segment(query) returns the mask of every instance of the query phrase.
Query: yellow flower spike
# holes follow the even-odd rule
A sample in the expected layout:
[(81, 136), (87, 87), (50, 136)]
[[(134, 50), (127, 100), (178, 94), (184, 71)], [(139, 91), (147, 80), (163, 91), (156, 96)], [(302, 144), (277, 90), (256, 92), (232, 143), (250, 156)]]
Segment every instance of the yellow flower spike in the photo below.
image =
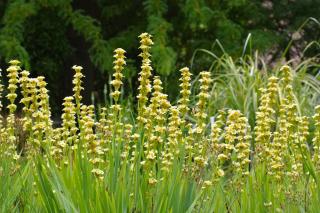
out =
[[(165, 134), (165, 129), (166, 129), (165, 125), (167, 114), (171, 105), (167, 98), (167, 95), (162, 93), (159, 98), (160, 98), (159, 103), (160, 105), (157, 111), (157, 115), (155, 119), (156, 123), (156, 124), (154, 127), (155, 131), (158, 132), (159, 136), (163, 137), (163, 134)], [(162, 138), (159, 142), (161, 143), (162, 142)]]
[(208, 102), (209, 96), (209, 88), (212, 81), (210, 72), (202, 71), (204, 72), (200, 72), (200, 78), (199, 82), (201, 83), (200, 88), (200, 92), (198, 95), (198, 101), (196, 105), (196, 111), (195, 116), (197, 120), (197, 125), (196, 129), (197, 133), (201, 134), (204, 133), (206, 122), (207, 115), (206, 110), (207, 100)]
[(292, 81), (292, 75), (291, 71), (292, 72), (290, 67), (286, 65), (282, 67), (281, 66), (280, 70), (283, 80), (285, 86), (284, 87), (287, 85), (289, 85)]
[[(66, 144), (67, 145), (76, 145), (77, 139), (77, 133), (78, 129), (76, 126), (76, 119), (75, 121), (76, 109), (74, 102), (73, 104), (74, 98), (75, 97), (69, 96), (64, 98), (63, 106), (63, 113), (61, 117), (62, 121), (62, 126), (63, 130), (62, 134), (64, 141)], [(64, 152), (66, 152), (69, 150), (65, 149)]]
[(83, 147), (86, 151), (89, 157), (89, 162), (90, 162), (94, 165), (95, 169), (98, 169), (103, 162), (104, 162), (101, 156), (104, 154), (103, 148), (102, 148), (101, 144), (101, 140), (98, 139), (96, 133), (95, 135), (94, 130), (96, 126), (96, 124), (94, 120), (94, 106), (92, 105), (87, 106), (83, 105), (81, 107), (81, 115), (82, 129), (80, 133), (81, 140), (83, 141), (82, 144)]
[(15, 134), (15, 112), (17, 107), (15, 104), (15, 100), (17, 97), (16, 91), (18, 82), (19, 82), (18, 78), (19, 76), (18, 72), (20, 71), (19, 63), (21, 63), (17, 60), (11, 60), (9, 63), (10, 65), (7, 70), (8, 74), (7, 75), (9, 84), (8, 87), (9, 92), (7, 96), (6, 96), (10, 103), (7, 107), (9, 110), (9, 114), (7, 118), (7, 123), (8, 139), (7, 144), (8, 142), (7, 154), (13, 157), (16, 155), (15, 146), (16, 139)]
[(213, 155), (217, 155), (219, 151), (219, 141), (222, 134), (223, 133), (223, 129), (222, 129), (225, 122), (226, 112), (223, 110), (219, 110), (217, 117), (213, 124), (211, 124), (211, 131), (210, 135), (211, 141), (210, 148)]
[(23, 123), (23, 129), (26, 131), (30, 131), (32, 127), (33, 120), (32, 115), (36, 112), (38, 108), (37, 95), (37, 79), (28, 77), (29, 73), (30, 72), (24, 71), (22, 71), (21, 74), (20, 80), (20, 85), (22, 89), (22, 94), (23, 98), (20, 101), (21, 104), (22, 102), (24, 106), (23, 109), (24, 114)]
[(300, 122), (299, 129), (300, 136), (299, 140), (302, 144), (301, 143), (302, 147), (305, 147), (307, 140), (307, 139), (309, 135), (309, 118), (305, 116), (302, 116), (299, 121)]
[[(218, 143), (218, 149), (220, 153), (217, 157), (218, 161), (218, 168), (215, 174), (214, 179), (224, 176), (224, 172), (222, 168), (226, 161), (231, 160), (232, 162), (232, 167), (237, 174), (238, 174), (240, 178), (237, 182), (238, 186), (242, 186), (243, 182), (242, 178), (246, 177), (249, 173), (250, 155), (250, 144), (251, 138), (250, 127), (247, 118), (243, 116), (239, 110), (229, 110), (224, 131), (225, 132), (224, 139), (224, 143)], [(216, 125), (220, 126), (223, 125), (219, 123)], [(232, 158), (230, 157), (235, 156)]]
[(274, 134), (274, 137), (272, 145), (271, 143), (270, 154), (270, 158), (266, 160), (268, 160), (269, 161), (267, 169), (267, 173), (276, 180), (279, 181), (281, 181), (285, 173), (284, 162), (284, 156), (285, 156), (284, 152), (286, 151), (284, 146), (283, 143), (284, 138), (282, 137), (281, 137), (280, 133), (276, 131)]
[[(107, 117), (106, 136), (107, 142), (106, 140), (107, 149), (106, 146), (101, 149), (106, 150), (110, 150), (111, 146), (112, 140), (118, 141), (122, 141), (121, 137), (123, 132), (122, 128), (123, 124), (121, 121), (122, 117), (121, 116), (121, 110), (122, 110), (121, 106), (118, 102), (119, 98), (121, 94), (121, 87), (123, 83), (122, 80), (124, 76), (123, 76), (122, 72), (126, 63), (125, 60), (126, 57), (124, 55), (125, 51), (121, 48), (117, 48), (114, 52), (114, 56), (115, 60), (113, 63), (114, 63), (114, 71), (115, 71), (113, 75), (114, 79), (109, 83), (113, 86), (114, 90), (111, 94), (111, 98), (112, 97), (114, 101), (113, 105), (110, 106), (110, 110), (108, 115)], [(106, 143), (101, 141), (99, 141), (104, 144)]]
[(242, 116), (240, 117), (239, 117), (237, 123), (238, 121), (239, 126), (238, 127), (237, 143), (235, 146), (235, 151), (237, 155), (235, 160), (236, 164), (234, 165), (240, 165), (236, 167), (236, 171), (244, 177), (248, 175), (249, 174), (249, 170), (250, 156), (250, 140), (251, 142), (250, 127), (247, 118)]
[(123, 138), (124, 142), (125, 142), (123, 151), (121, 155), (122, 159), (126, 162), (127, 158), (128, 159), (130, 151), (131, 146), (130, 139), (132, 131), (133, 126), (130, 124), (126, 124), (124, 125)]
[[(155, 76), (153, 83), (153, 88), (154, 90), (150, 102), (151, 102), (145, 115), (146, 122), (144, 127), (145, 131), (144, 138), (149, 142), (144, 144), (145, 149), (147, 158), (144, 165), (144, 168), (153, 170), (155, 163), (152, 159), (148, 158), (152, 153), (156, 155), (162, 155), (161, 163), (166, 165), (165, 159), (170, 158), (167, 153), (167, 144), (163, 143), (166, 136), (166, 119), (168, 111), (170, 107), (170, 103), (167, 99), (167, 95), (162, 93), (162, 83), (159, 76)], [(165, 151), (162, 153), (158, 153), (157, 148), (161, 150), (165, 145)], [(164, 167), (160, 168), (164, 170)], [(149, 174), (154, 174), (153, 172)]]
[(203, 70), (200, 74), (200, 91), (198, 95), (197, 94), (198, 99), (194, 111), (194, 116), (196, 120), (195, 128), (190, 128), (189, 131), (188, 146), (192, 144), (193, 148), (189, 150), (192, 152), (189, 155), (189, 159), (193, 155), (196, 160), (195, 162), (196, 164), (193, 171), (195, 175), (199, 175), (198, 170), (202, 169), (202, 167), (206, 165), (207, 161), (206, 149), (207, 139), (205, 136), (206, 125), (207, 121), (207, 103), (210, 96), (209, 93), (209, 89), (212, 82), (211, 73)]
[(141, 44), (139, 48), (140, 50), (141, 48), (142, 52), (140, 55), (143, 59), (147, 62), (150, 56), (149, 50), (150, 52), (151, 47), (153, 44), (153, 42), (151, 38), (152, 36), (148, 33), (144, 32), (146, 33), (143, 33), (138, 36), (140, 39), (140, 44)]
[(179, 127), (182, 123), (179, 115), (179, 111), (176, 106), (171, 106), (170, 110), (170, 114), (168, 126), (168, 140), (166, 144), (165, 142), (165, 146), (161, 160), (162, 166), (162, 170), (167, 172), (171, 171), (171, 165), (173, 165), (174, 158), (175, 159), (177, 159), (180, 150), (179, 149), (179, 144), (182, 143), (182, 133)]
[[(49, 104), (49, 98), (48, 91), (46, 88), (47, 83), (45, 82), (45, 78), (42, 76), (38, 76), (32, 85), (34, 89), (34, 91), (32, 99), (28, 99), (29, 95), (28, 87), (28, 83), (29, 79), (24, 82), (25, 86), (25, 94), (27, 97), (28, 102), (26, 103), (25, 107), (25, 111), (27, 116), (25, 120), (25, 125), (26, 129), (32, 129), (32, 137), (31, 139), (32, 149), (29, 150), (29, 154), (32, 155), (39, 153), (40, 148), (45, 148), (42, 146), (47, 146), (51, 139), (50, 137), (52, 128), (51, 114), (51, 110)], [(29, 101), (32, 101), (36, 108), (36, 110), (31, 111), (27, 110), (29, 106), (30, 102)], [(27, 76), (27, 73), (22, 74)], [(30, 114), (32, 118), (29, 118)]]
[(162, 83), (159, 76), (155, 76), (154, 78), (153, 85), (153, 89), (152, 96), (150, 100), (150, 104), (148, 108), (149, 110), (150, 108), (150, 119), (154, 120), (158, 114), (157, 115), (157, 111), (160, 106), (161, 97), (163, 88), (162, 87)]
[(181, 89), (180, 91), (181, 97), (178, 101), (179, 105), (178, 108), (181, 114), (181, 117), (184, 119), (189, 110), (189, 101), (190, 103), (189, 97), (191, 93), (190, 89), (191, 85), (191, 78), (192, 74), (190, 73), (189, 68), (185, 67), (181, 69), (180, 70), (181, 74), (181, 78), (179, 79), (181, 83), (179, 85)]
[(115, 71), (113, 75), (114, 79), (114, 80), (111, 81), (111, 85), (114, 87), (114, 91), (111, 94), (115, 102), (115, 104), (117, 104), (120, 94), (121, 94), (120, 90), (122, 83), (123, 85), (122, 80), (123, 76), (122, 72), (126, 63), (125, 60), (126, 57), (124, 56), (125, 52), (126, 51), (120, 48), (118, 48), (113, 52), (115, 53), (113, 57), (115, 58), (114, 65), (114, 67), (113, 67)]
[(145, 138), (148, 139), (150, 138), (150, 143), (144, 145), (148, 145), (150, 149), (151, 148), (157, 146), (155, 145), (163, 142), (163, 141), (162, 137), (165, 132), (165, 128), (166, 114), (167, 113), (170, 106), (170, 104), (168, 100), (167, 99), (167, 95), (163, 94), (162, 92), (163, 88), (162, 87), (162, 83), (159, 76), (155, 76), (154, 78), (153, 85), (154, 90), (152, 94), (152, 96), (150, 100), (150, 104), (147, 108), (147, 112), (146, 112), (144, 117), (146, 121), (145, 122), (145, 127), (144, 125), (145, 133)]
[(24, 112), (26, 117), (30, 117), (30, 115), (28, 115), (28, 110), (30, 101), (31, 101), (29, 97), (28, 96), (29, 93), (28, 90), (29, 75), (30, 75), (29, 71), (24, 70), (24, 71), (21, 72), (21, 76), (19, 80), (20, 85), (21, 89), (22, 96), (23, 96), (21, 100), (20, 99), (20, 103), (23, 103), (24, 107), (23, 108), (23, 112)]
[(294, 140), (292, 146), (292, 150), (293, 150), (292, 154), (294, 158), (293, 160), (293, 164), (291, 167), (292, 171), (291, 172), (291, 176), (293, 179), (293, 181), (298, 181), (298, 180), (303, 172), (303, 161), (304, 161), (303, 157), (303, 153), (307, 153), (309, 150), (308, 151), (308, 146), (307, 139), (309, 135), (309, 121), (307, 117), (306, 116), (302, 116), (297, 118), (297, 129), (296, 127), (297, 132), (295, 133)]
[[(18, 72), (20, 69), (21, 68), (15, 65), (12, 65), (7, 69), (9, 81), (8, 90), (9, 88), (9, 95), (8, 93), (7, 97), (9, 100), (11, 105), (14, 105), (14, 102), (17, 96), (17, 94), (15, 92), (17, 88), (17, 83), (19, 82), (18, 77)], [(11, 109), (8, 107), (10, 110), (10, 114), (13, 114), (15, 111), (15, 107), (11, 107), (13, 108)]]
[(273, 76), (268, 79), (267, 89), (262, 89), (262, 95), (260, 99), (260, 104), (258, 110), (256, 114), (256, 124), (254, 129), (255, 133), (255, 139), (256, 147), (255, 151), (256, 153), (255, 157), (258, 158), (255, 160), (261, 163), (266, 162), (266, 159), (269, 158), (270, 141), (272, 137), (272, 133), (271, 130), (275, 123), (275, 112), (274, 108), (277, 101), (278, 95), (278, 78)]
[(153, 43), (151, 39), (151, 35), (147, 33), (143, 33), (139, 36), (140, 40), (140, 44), (141, 44), (139, 48), (142, 51), (139, 56), (142, 58), (141, 73), (140, 71), (138, 80), (140, 84), (138, 88), (139, 94), (137, 95), (138, 101), (138, 115), (137, 119), (140, 124), (142, 125), (145, 121), (144, 116), (145, 116), (146, 106), (148, 99), (148, 95), (151, 91), (151, 87), (150, 80), (152, 68), (150, 64), (151, 62), (150, 58), (151, 56), (149, 52), (150, 52), (151, 46)]
[(76, 113), (79, 121), (80, 114), (81, 102), (82, 99), (81, 92), (84, 88), (82, 86), (83, 81), (81, 80), (85, 77), (82, 73), (83, 67), (75, 65), (72, 68), (75, 72), (72, 82), (73, 84), (73, 89), (74, 95), (73, 95), (75, 99), (76, 105)]
[(99, 119), (97, 123), (97, 127), (96, 130), (97, 136), (100, 140), (103, 148), (105, 150), (107, 149), (106, 145), (107, 141), (107, 139), (110, 135), (110, 132), (107, 117), (108, 116), (107, 109), (106, 107), (102, 107), (99, 115)]
[(123, 83), (122, 80), (124, 76), (123, 76), (122, 72), (126, 63), (125, 60), (125, 50), (121, 49), (122, 48), (118, 48), (114, 50), (114, 54), (115, 53), (113, 57), (115, 58), (114, 65), (114, 75), (113, 73), (114, 80), (112, 80), (110, 84), (113, 86), (114, 90), (111, 94), (112, 98), (113, 96), (114, 104), (110, 107), (112, 110), (112, 116), (111, 114), (108, 116), (112, 117), (112, 122), (116, 125), (113, 125), (112, 132), (117, 132), (119, 128), (118, 128), (120, 124), (119, 120), (121, 120), (120, 115), (121, 111), (121, 107), (118, 103), (119, 98), (121, 94), (121, 87)]
[(286, 105), (284, 100), (281, 100), (279, 112), (279, 117), (280, 115), (279, 121), (278, 128), (279, 129), (274, 132), (274, 138), (270, 148), (269, 149), (269, 157), (265, 160), (268, 162), (267, 165), (267, 171), (269, 175), (270, 175), (278, 181), (282, 180), (288, 168), (285, 168), (285, 162), (289, 160), (291, 161), (291, 156), (289, 152), (287, 147), (289, 138), (288, 125), (286, 111)]
[(130, 161), (129, 159), (131, 165), (130, 167), (130, 171), (134, 171), (136, 162), (138, 161), (139, 157), (139, 150), (137, 145), (140, 137), (140, 134), (136, 133), (133, 133), (130, 138), (132, 143), (131, 151), (132, 150)]
[[(286, 140), (287, 145), (290, 150), (295, 150), (292, 152), (300, 152), (299, 143), (299, 128), (300, 124), (298, 112), (298, 107), (297, 107), (295, 95), (293, 91), (293, 74), (291, 68), (288, 66), (283, 66), (280, 70), (282, 78), (281, 77), (281, 82), (280, 86), (281, 86), (282, 97), (280, 110), (282, 110), (283, 118), (283, 123), (286, 123), (286, 135), (282, 135), (283, 140)], [(293, 179), (297, 179), (297, 174), (295, 170), (300, 168), (301, 164), (300, 160), (301, 156), (293, 154), (286, 153), (284, 157), (288, 165), (292, 165), (292, 168), (285, 168), (288, 169), (287, 175), (293, 177)], [(281, 124), (283, 129), (285, 124)]]

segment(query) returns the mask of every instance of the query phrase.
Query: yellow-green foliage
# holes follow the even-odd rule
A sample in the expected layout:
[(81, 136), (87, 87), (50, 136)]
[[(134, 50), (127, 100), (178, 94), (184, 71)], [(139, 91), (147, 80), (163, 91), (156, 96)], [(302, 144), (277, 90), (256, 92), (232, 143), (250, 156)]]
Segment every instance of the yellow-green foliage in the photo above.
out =
[[(190, 105), (190, 88), (191, 74), (186, 67), (181, 69), (180, 98), (176, 105), (170, 103), (162, 87), (162, 82), (159, 76), (154, 76), (152, 84), (150, 79), (152, 74), (150, 48), (153, 43), (149, 34), (144, 33), (139, 36), (142, 61), (137, 100), (137, 122), (131, 121), (122, 113), (121, 96), (121, 87), (124, 77), (122, 72), (125, 68), (125, 52), (122, 48), (115, 49), (114, 78), (111, 82), (113, 89), (111, 95), (114, 101), (111, 106), (102, 108), (100, 112), (92, 105), (87, 106), (82, 103), (82, 67), (74, 66), (73, 95), (64, 98), (61, 127), (53, 128), (47, 86), (44, 77), (30, 78), (28, 71), (21, 71), (18, 61), (12, 60), (7, 70), (9, 81), (8, 91), (9, 109), (6, 125), (1, 124), (1, 154), (7, 158), (15, 159), (15, 169), (25, 159), (33, 159), (42, 155), (47, 162), (51, 159), (59, 169), (73, 167), (79, 159), (88, 159), (90, 170), (93, 176), (103, 181), (107, 172), (112, 172), (117, 164), (127, 168), (130, 175), (142, 175), (151, 188), (165, 181), (173, 170), (178, 170), (194, 179), (205, 189), (221, 180), (228, 181), (241, 192), (251, 172), (263, 168), (271, 181), (279, 182), (287, 178), (293, 181), (300, 181), (304, 172), (303, 166), (306, 156), (310, 155), (317, 169), (319, 168), (320, 132), (320, 106), (315, 107), (316, 113), (313, 118), (315, 122), (315, 132), (312, 136), (313, 150), (309, 149), (307, 142), (309, 135), (309, 118), (299, 114), (295, 101), (291, 69), (286, 65), (280, 70), (282, 78), (270, 77), (266, 88), (261, 88), (262, 94), (259, 108), (256, 114), (256, 123), (252, 130), (245, 115), (237, 109), (220, 110), (216, 116), (208, 115), (207, 106), (212, 84), (211, 73), (206, 71), (200, 72), (200, 89), (195, 106)], [(18, 129), (15, 122), (16, 103), (18, 85), (20, 85), (21, 93), (23, 131), (26, 133), (25, 145), (19, 151)], [(210, 126), (209, 117), (212, 121)]]

